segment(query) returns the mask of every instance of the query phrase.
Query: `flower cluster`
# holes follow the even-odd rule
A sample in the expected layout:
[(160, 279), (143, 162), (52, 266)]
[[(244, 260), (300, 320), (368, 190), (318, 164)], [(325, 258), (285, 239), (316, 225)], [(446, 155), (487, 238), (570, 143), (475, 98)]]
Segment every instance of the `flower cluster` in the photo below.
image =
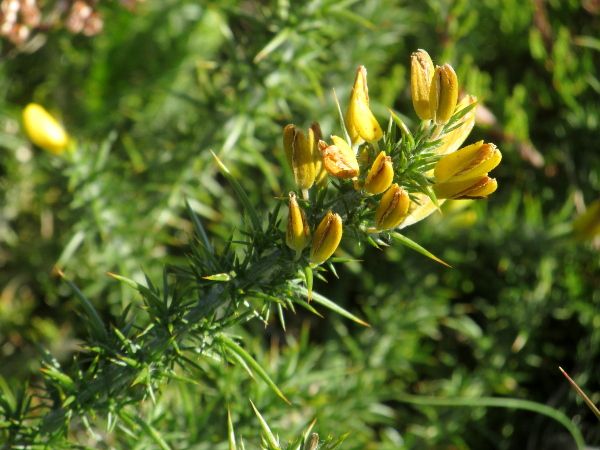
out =
[[(338, 246), (344, 230), (373, 244), (383, 243), (390, 232), (415, 223), (435, 211), (445, 199), (481, 199), (495, 191), (498, 183), (487, 175), (501, 161), (501, 154), (494, 144), (481, 141), (459, 149), (473, 127), (478, 99), (469, 95), (459, 101), (457, 76), (450, 64), (435, 67), (427, 52), (419, 50), (411, 56), (411, 82), (413, 106), (421, 121), (414, 135), (393, 112), (385, 133), (370, 108), (366, 69), (362, 66), (358, 68), (345, 116), (340, 120), (344, 125), (341, 135), (332, 135), (329, 140), (324, 139), (319, 124), (315, 121), (309, 128), (307, 138), (302, 130), (293, 125), (286, 126), (283, 133), (283, 145), (287, 161), (301, 198), (292, 191), (288, 195), (289, 207), (285, 244), (295, 252), (294, 259), (301, 260), (304, 249), (310, 246), (307, 263), (312, 267), (322, 264), (332, 255)], [(329, 181), (335, 189), (328, 189)]]

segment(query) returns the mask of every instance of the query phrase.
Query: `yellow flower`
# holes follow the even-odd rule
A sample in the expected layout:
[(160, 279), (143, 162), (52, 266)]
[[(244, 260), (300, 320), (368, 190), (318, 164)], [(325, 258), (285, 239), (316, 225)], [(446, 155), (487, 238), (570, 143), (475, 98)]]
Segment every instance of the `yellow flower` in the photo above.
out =
[(323, 138), (321, 130), (319, 123), (315, 121), (311, 126), (308, 131), (308, 145), (312, 150), (315, 157), (315, 182), (319, 187), (323, 187), (326, 183), (328, 174), (324, 167), (322, 159), (320, 157), (318, 144)]
[(487, 175), (479, 177), (460, 181), (440, 183), (433, 186), (433, 189), (438, 199), (480, 199), (485, 198), (497, 189), (497, 183), (495, 179), (491, 179)]
[(334, 214), (329, 210), (315, 232), (310, 250), (310, 258), (309, 260), (311, 267), (318, 266), (327, 260), (334, 252), (337, 248), (342, 238), (342, 222), (341, 218), (338, 214)]
[(366, 141), (372, 143), (380, 140), (383, 136), (382, 130), (380, 126), (369, 108), (369, 100), (367, 82), (367, 69), (362, 65), (358, 69), (345, 118), (345, 123), (353, 145)]
[(31, 103), (26, 106), (23, 112), (23, 121), (26, 132), (33, 143), (43, 149), (55, 154), (60, 155), (63, 153), (69, 142), (69, 137), (62, 127), (58, 123), (43, 107), (37, 104)]
[(437, 125), (444, 125), (449, 121), (455, 109), (458, 98), (458, 82), (456, 74), (453, 69), (448, 63), (441, 66), (436, 66), (431, 88), (429, 102), (431, 115)]
[(424, 50), (419, 49), (417, 52), (412, 53), (411, 58), (411, 85), (413, 105), (416, 112), (421, 120), (427, 120), (432, 119), (433, 115), (430, 109), (430, 91), (435, 69), (432, 61), (428, 53)]
[(484, 144), (482, 140), (441, 158), (435, 166), (434, 172), (437, 182), (433, 187), (436, 197), (440, 199), (450, 198), (454, 199), (477, 198), (484, 198), (495, 191), (497, 187), (497, 181), (487, 176), (488, 172), (497, 166), (501, 160), (501, 153), (494, 144)]
[(325, 170), (330, 174), (338, 178), (351, 178), (356, 177), (359, 173), (359, 168), (357, 160), (353, 150), (345, 140), (337, 136), (330, 136), (335, 145), (329, 145), (323, 141), (319, 141), (318, 145)]
[(450, 181), (460, 181), (474, 178), (485, 175), (499, 164), (501, 160), (501, 153), (494, 144), (484, 144), (482, 140), (447, 155), (441, 158), (436, 165), (434, 170), (434, 174), (438, 183)]
[(310, 231), (305, 214), (298, 204), (295, 192), (289, 192), (290, 201), (289, 206), (288, 220), (286, 232), (286, 243), (291, 249), (296, 251), (295, 260), (299, 260), (303, 249), (309, 245), (311, 236), (310, 235)]
[(385, 191), (389, 187), (393, 180), (394, 172), (391, 157), (385, 155), (385, 151), (381, 151), (375, 160), (369, 172), (364, 184), (364, 189), (371, 194), (379, 194)]
[(315, 165), (316, 155), (313, 150), (309, 145), (303, 132), (293, 125), (288, 125), (284, 128), (283, 137), (283, 143), (284, 149), (288, 163), (293, 173), (296, 184), (300, 190), (305, 190), (313, 185), (315, 178)]
[[(457, 121), (458, 126), (453, 130), (443, 135), (443, 144), (434, 150), (437, 154), (444, 155), (454, 152), (459, 148), (471, 132), (475, 122), (475, 116), (477, 105), (476, 105)], [(404, 220), (400, 224), (399, 229), (413, 224), (427, 217), (432, 213), (437, 210), (436, 206), (426, 194), (413, 194), (418, 203), (411, 202), (408, 213)], [(476, 97), (470, 95), (463, 98), (457, 106), (456, 110), (459, 111), (468, 106), (477, 102)], [(438, 204), (440, 205), (446, 200), (442, 199), (438, 199)], [(429, 176), (433, 175), (433, 169), (431, 173), (425, 174)]]
[(378, 230), (386, 230), (394, 228), (400, 224), (407, 213), (409, 206), (410, 200), (407, 192), (396, 184), (393, 184), (382, 197), (376, 210), (375, 219), (375, 225)]

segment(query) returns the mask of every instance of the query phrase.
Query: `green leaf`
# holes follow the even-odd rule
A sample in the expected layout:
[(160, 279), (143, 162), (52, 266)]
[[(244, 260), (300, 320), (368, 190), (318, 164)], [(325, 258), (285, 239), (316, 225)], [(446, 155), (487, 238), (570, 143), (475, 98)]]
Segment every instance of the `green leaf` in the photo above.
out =
[(251, 399), (250, 402), (259, 420), (262, 429), (265, 435), (266, 439), (272, 450), (280, 449), (279, 443), (271, 431), (268, 425), (255, 406)]
[(152, 290), (147, 287), (140, 284), (132, 280), (112, 273), (107, 273), (111, 276), (117, 279), (127, 285), (134, 288), (147, 300), (156, 308), (160, 311), (166, 314), (165, 306), (162, 301)]
[(255, 63), (257, 63), (263, 59), (275, 50), (280, 46), (287, 40), (288, 40), (293, 30), (289, 28), (285, 28), (279, 32), (262, 50), (258, 52), (253, 61)]
[(252, 356), (233, 340), (222, 334), (214, 338), (218, 341), (222, 343), (225, 348), (239, 357), (266, 382), (269, 387), (286, 402), (291, 405), (289, 401), (282, 393), (265, 371)]
[(351, 147), (352, 147), (352, 141), (346, 128), (344, 116), (341, 109), (337, 96), (334, 89), (333, 93), (339, 116), (340, 124), (340, 128), (341, 128), (343, 132), (344, 138)]
[(544, 415), (553, 419), (563, 425), (569, 432), (576, 442), (579, 449), (585, 448), (585, 442), (579, 430), (567, 416), (560, 411), (546, 405), (527, 400), (511, 398), (487, 397), (439, 397), (414, 395), (402, 393), (398, 393), (392, 397), (401, 402), (417, 405), (442, 406), (494, 407), (529, 410)]
[(58, 270), (58, 273), (61, 277), (73, 290), (77, 297), (80, 301), (90, 320), (90, 323), (92, 327), (92, 333), (99, 341), (104, 343), (107, 341), (108, 337), (105, 327), (96, 310), (92, 304), (83, 293), (79, 290), (75, 284), (68, 280), (62, 271)]
[[(322, 295), (314, 292), (312, 294), (312, 300), (349, 319), (366, 326), (370, 327), (370, 325), (352, 314)], [(294, 286), (294, 290), (296, 290), (302, 293), (306, 296), (308, 296), (308, 291), (305, 287), (301, 286)]]
[(446, 263), (418, 244), (405, 236), (397, 232), (389, 233), (393, 239), (410, 248), (448, 267), (452, 267)]
[(231, 173), (227, 168), (221, 161), (214, 152), (211, 152), (219, 165), (222, 172), (231, 184), (243, 205), (249, 216), (253, 229), (257, 231), (261, 230), (261, 223), (260, 218), (256, 210), (250, 201), (246, 193), (242, 187)]
[(310, 266), (306, 266), (305, 268), (304, 266), (304, 272), (307, 291), (308, 293), (307, 298), (307, 302), (311, 303), (310, 302), (312, 296), (313, 282), (313, 272)]
[(237, 450), (234, 432), (233, 426), (231, 418), (231, 414), (229, 406), (228, 407), (228, 434), (229, 450)]

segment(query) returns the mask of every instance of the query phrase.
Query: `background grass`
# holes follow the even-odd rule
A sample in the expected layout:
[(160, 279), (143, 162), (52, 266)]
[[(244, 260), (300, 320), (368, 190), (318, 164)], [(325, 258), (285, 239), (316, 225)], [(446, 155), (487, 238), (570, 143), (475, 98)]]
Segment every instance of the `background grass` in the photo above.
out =
[[(287, 318), (287, 332), (275, 321), (266, 328), (255, 321), (236, 331), (293, 404), (289, 407), (262, 382), (253, 381), (241, 367), (204, 359), (197, 370), (198, 386), (172, 382), (164, 385), (156, 405), (145, 401), (138, 410), (173, 448), (226, 448), (226, 409), (230, 405), (235, 429), (250, 445), (259, 443), (260, 427), (247, 399), (251, 398), (272, 428), (285, 438), (296, 435), (318, 416), (315, 432), (337, 436), (354, 429), (343, 448), (569, 448), (571, 439), (557, 423), (531, 412), (504, 408), (417, 406), (402, 401), (402, 393), (442, 396), (509, 396), (549, 404), (573, 418), (589, 445), (600, 444), (597, 421), (558, 372), (561, 364), (597, 404), (600, 400), (600, 265), (597, 246), (572, 240), (568, 232), (577, 209), (597, 198), (600, 190), (599, 117), (600, 11), (594, 2), (493, 0), (425, 1), (245, 1), (196, 2), (170, 1), (142, 3), (132, 13), (111, 2), (99, 4), (105, 20), (104, 32), (94, 37), (74, 36), (62, 29), (48, 31), (44, 45), (33, 53), (17, 52), (7, 42), (1, 42), (0, 92), (0, 374), (3, 385), (15, 388), (38, 371), (41, 345), (67, 366), (85, 329), (73, 293), (53, 272), (57, 264), (84, 292), (109, 324), (134, 295), (105, 274), (110, 271), (137, 280), (161, 280), (163, 266), (182, 263), (192, 225), (185, 213), (184, 195), (204, 222), (216, 247), (222, 247), (234, 229), (242, 226), (241, 208), (210, 154), (211, 149), (225, 162), (265, 216), (292, 183), (280, 143), (282, 127), (291, 122), (303, 127), (318, 119), (326, 135), (338, 132), (332, 87), (344, 103), (358, 65), (367, 66), (372, 108), (382, 123), (387, 117), (386, 107), (394, 108), (409, 125), (415, 125), (408, 83), (410, 52), (424, 47), (436, 62), (451, 62), (467, 92), (485, 98), (484, 105), (493, 115), (482, 117), (468, 141), (494, 141), (503, 152), (503, 163), (494, 171), (501, 187), (488, 201), (450, 206), (443, 220), (437, 215), (407, 230), (407, 235), (453, 266), (450, 270), (405, 248), (391, 247), (382, 252), (344, 241), (342, 251), (364, 261), (337, 266), (339, 280), (330, 275), (314, 288), (372, 324), (368, 329), (328, 312), (324, 319), (300, 312)], [(71, 163), (30, 146), (19, 121), (23, 107), (34, 100), (56, 114), (81, 145)], [(107, 448), (151, 448), (151, 434), (141, 432), (138, 440), (116, 429), (96, 443), (75, 420), (68, 442)]]

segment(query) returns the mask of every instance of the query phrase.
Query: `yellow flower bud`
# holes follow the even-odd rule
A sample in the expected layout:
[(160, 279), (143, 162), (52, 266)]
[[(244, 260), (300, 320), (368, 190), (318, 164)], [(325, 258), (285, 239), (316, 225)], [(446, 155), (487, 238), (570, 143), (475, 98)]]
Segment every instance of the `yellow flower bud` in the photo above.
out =
[(361, 65), (358, 69), (345, 118), (345, 124), (353, 144), (355, 145), (365, 141), (372, 143), (380, 140), (383, 136), (382, 130), (380, 126), (369, 108), (369, 100), (367, 82), (367, 69)]
[(306, 220), (305, 214), (298, 204), (296, 195), (293, 191), (289, 193), (290, 200), (289, 207), (288, 220), (286, 232), (286, 243), (291, 249), (296, 251), (295, 260), (299, 260), (303, 249), (307, 247), (311, 239), (309, 226)]
[(430, 120), (433, 116), (430, 107), (430, 91), (435, 69), (432, 61), (429, 55), (426, 51), (420, 49), (416, 52), (412, 53), (411, 60), (411, 85), (413, 105), (416, 112), (421, 120)]
[(446, 155), (439, 160), (434, 169), (434, 174), (438, 183), (449, 181), (453, 182), (471, 179), (485, 175), (499, 164), (501, 160), (501, 153), (494, 144), (484, 144), (482, 140), (452, 153)]
[(62, 127), (58, 123), (43, 107), (37, 104), (31, 103), (26, 106), (23, 112), (23, 121), (26, 132), (34, 144), (45, 150), (58, 155), (62, 154), (67, 146), (69, 141), (69, 137)]
[(289, 125), (284, 128), (283, 137), (283, 141), (284, 149), (288, 163), (293, 173), (296, 184), (300, 190), (304, 190), (309, 188), (313, 185), (315, 178), (315, 154), (309, 145), (303, 132), (293, 125)]
[(576, 218), (573, 223), (573, 230), (577, 238), (584, 240), (590, 240), (599, 235), (600, 235), (600, 200), (597, 200), (590, 204), (584, 213)]
[(394, 173), (392, 164), (391, 157), (385, 155), (385, 151), (381, 151), (375, 160), (368, 174), (364, 184), (364, 189), (371, 194), (379, 194), (385, 191), (389, 187), (393, 180)]
[(375, 217), (375, 225), (378, 230), (387, 230), (397, 227), (402, 221), (408, 211), (410, 200), (407, 192), (396, 184), (393, 184), (382, 197), (376, 210)]
[(433, 186), (433, 189), (438, 199), (478, 199), (485, 198), (497, 189), (497, 183), (495, 179), (491, 179), (487, 175), (460, 181), (438, 183)]
[(323, 187), (326, 183), (328, 174), (324, 167), (323, 162), (320, 156), (319, 148), (318, 144), (323, 138), (321, 130), (319, 123), (315, 121), (311, 126), (308, 131), (308, 145), (312, 150), (315, 157), (314, 161), (315, 171), (315, 182), (319, 187)]
[(309, 260), (311, 267), (318, 266), (327, 260), (334, 252), (337, 248), (342, 238), (342, 222), (341, 218), (338, 214), (334, 214), (329, 210), (315, 232), (310, 250), (310, 258)]
[(436, 66), (431, 88), (429, 102), (431, 115), (437, 125), (443, 125), (447, 123), (452, 116), (456, 106), (458, 98), (458, 83), (456, 74), (453, 69), (448, 63), (441, 66)]
[(356, 177), (359, 173), (359, 168), (357, 160), (353, 150), (345, 140), (337, 136), (330, 136), (335, 145), (329, 145), (323, 141), (319, 141), (318, 145), (325, 170), (330, 174), (338, 178), (351, 178)]

